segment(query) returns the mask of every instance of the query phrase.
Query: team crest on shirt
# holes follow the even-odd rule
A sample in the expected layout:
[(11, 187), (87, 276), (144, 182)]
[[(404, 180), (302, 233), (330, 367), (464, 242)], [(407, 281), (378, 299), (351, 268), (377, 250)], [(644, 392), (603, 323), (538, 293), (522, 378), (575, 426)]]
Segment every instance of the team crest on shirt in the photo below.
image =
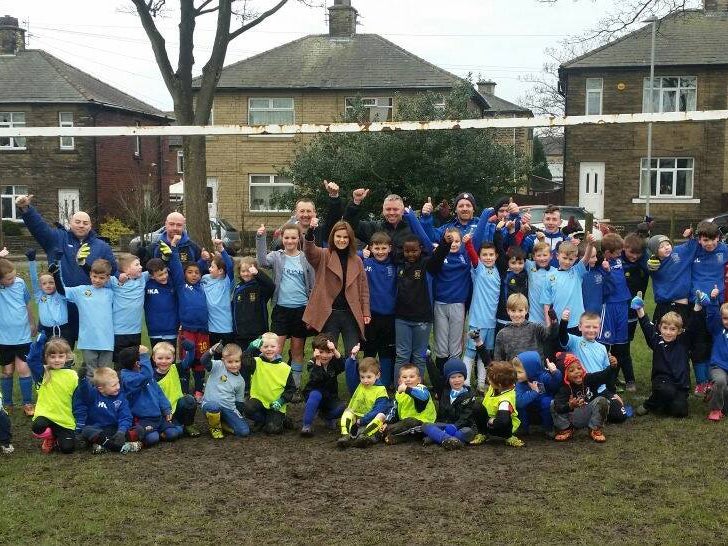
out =
[(510, 284), (514, 285), (516, 284), (516, 280), (517, 279), (513, 278), (510, 280)]
[(45, 295), (43, 295), (40, 299), (41, 302), (44, 303), (48, 301), (48, 297)]
[(603, 334), (603, 338), (606, 339), (612, 338), (611, 337), (611, 332), (609, 331), (605, 331)]
[(255, 303), (257, 300), (257, 293), (253, 292), (252, 291), (249, 295), (249, 302), (251, 303)]
[(180, 259), (180, 261), (184, 263), (185, 262), (190, 261), (189, 256), (187, 251), (182, 251), (179, 253)]
[(89, 297), (93, 296), (91, 290), (88, 290), (88, 289), (84, 291), (84, 296)]
[(415, 280), (419, 280), (422, 278), (422, 274), (420, 269), (416, 269), (413, 273), (413, 276)]
[(629, 278), (630, 276), (630, 271), (626, 271), (624, 274), (626, 278)]
[(224, 374), (220, 376), (220, 382), (227, 382), (228, 378), (227, 379), (227, 375)]
[(555, 282), (556, 280), (556, 276), (552, 274), (552, 275), (549, 276), (548, 280), (551, 282)]
[(118, 410), (118, 409), (122, 403), (123, 402), (119, 399), (115, 400), (114, 400), (113, 404), (114, 408)]

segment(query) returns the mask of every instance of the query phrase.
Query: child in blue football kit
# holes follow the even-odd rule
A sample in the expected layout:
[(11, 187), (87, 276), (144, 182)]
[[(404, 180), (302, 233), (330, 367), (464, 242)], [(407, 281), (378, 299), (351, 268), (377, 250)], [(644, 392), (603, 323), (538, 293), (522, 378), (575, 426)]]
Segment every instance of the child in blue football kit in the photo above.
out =
[[(68, 321), (68, 311), (67, 302), (60, 279), (58, 264), (50, 264), (48, 273), (38, 274), (35, 249), (28, 249), (25, 254), (28, 259), (29, 273), (34, 298), (37, 305), (40, 329), (46, 333), (47, 337), (58, 336), (68, 340), (71, 333), (71, 328)], [(58, 282), (55, 281), (58, 275)]]
[(71, 287), (65, 286), (66, 299), (77, 306), (79, 318), (79, 335), (76, 347), (82, 351), (83, 359), (81, 373), (91, 378), (95, 369), (99, 367), (111, 367), (113, 360), (114, 338), (113, 305), (114, 292), (108, 285), (111, 273), (111, 264), (107, 260), (97, 259), (92, 264), (90, 270), (91, 285), (82, 285)]
[(78, 393), (73, 402), (73, 411), (76, 422), (76, 430), (87, 443), (91, 444), (91, 453), (96, 454), (101, 454), (109, 451), (125, 453), (141, 451), (142, 446), (141, 442), (127, 442), (127, 432), (132, 426), (132, 414), (125, 396), (121, 391), (119, 379), (116, 371), (110, 368), (99, 368), (94, 371), (94, 376), (90, 382), (85, 376), (80, 381), (78, 387)]
[(113, 292), (114, 354), (113, 361), (117, 363), (120, 351), (128, 347), (139, 347), (141, 340), (142, 326), (146, 284), (149, 278), (148, 270), (143, 272), (139, 259), (131, 254), (125, 254), (118, 257), (119, 270), (120, 274), (118, 279), (114, 277), (110, 277), (110, 286)]
[(583, 278), (582, 285), (582, 294), (585, 313), (586, 312), (601, 314), (604, 301), (604, 277), (609, 273), (602, 267), (604, 259), (603, 254), (595, 248), (593, 248), (590, 257), (586, 266), (587, 271)]
[(36, 328), (32, 313), (30, 301), (30, 295), (23, 279), (17, 276), (14, 265), (8, 260), (0, 257), (0, 366), (2, 366), (2, 378), (1, 382), (3, 403), (7, 412), (12, 411), (13, 403), (13, 374), (17, 372), (21, 391), (24, 413), (29, 416), (33, 416), (34, 408), (32, 402), (33, 381), (26, 360), (26, 355), (29, 349), (32, 335)]
[[(205, 368), (200, 362), (200, 358), (209, 348), (208, 317), (207, 299), (204, 287), (201, 281), (202, 277), (200, 266), (192, 261), (182, 264), (177, 246), (180, 239), (180, 235), (174, 235), (171, 242), (172, 250), (169, 262), (169, 272), (177, 295), (179, 316), (181, 328), (179, 334), (180, 343), (185, 339), (192, 342), (195, 346), (195, 358), (191, 368), (194, 382), (194, 386), (190, 387), (188, 373), (181, 377), (183, 392), (193, 394), (198, 403), (202, 401), (204, 386)], [(181, 358), (185, 358), (185, 351), (181, 351)]]
[(129, 404), (133, 418), (133, 425), (130, 431), (129, 437), (131, 441), (141, 441), (144, 446), (148, 447), (157, 444), (161, 439), (172, 441), (180, 437), (183, 430), (172, 421), (172, 408), (164, 393), (154, 379), (154, 375), (148, 350), (144, 345), (137, 348), (130, 347), (120, 351), (119, 364), (121, 368), (121, 388)]
[(230, 301), (234, 277), (234, 263), (226, 251), (221, 240), (217, 239), (213, 241), (216, 252), (211, 261), (208, 274), (203, 275), (201, 282), (206, 297), (208, 313), (208, 332), (210, 345), (214, 345), (221, 341), (223, 345), (232, 341), (233, 337), (233, 319)]
[(151, 258), (146, 265), (149, 276), (146, 283), (144, 305), (144, 312), (150, 344), (152, 348), (161, 342), (168, 342), (174, 345), (177, 339), (179, 328), (179, 323), (176, 291), (170, 277), (166, 263), (159, 258)]
[(561, 386), (563, 377), (561, 372), (550, 360), (546, 359), (546, 368), (542, 362), (541, 357), (537, 351), (526, 351), (518, 354), (512, 361), (517, 373), (516, 396), (516, 406), (521, 422), (521, 432), (529, 434), (530, 420), (529, 411), (531, 407), (540, 417), (542, 427), (548, 436), (552, 435), (553, 425), (551, 406), (554, 396)]

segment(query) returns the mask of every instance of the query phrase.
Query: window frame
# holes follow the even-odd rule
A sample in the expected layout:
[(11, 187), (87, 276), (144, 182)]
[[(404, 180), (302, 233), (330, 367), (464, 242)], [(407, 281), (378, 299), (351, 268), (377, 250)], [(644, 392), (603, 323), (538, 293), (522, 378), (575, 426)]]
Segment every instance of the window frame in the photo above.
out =
[[(695, 188), (695, 157), (676, 156), (674, 157), (653, 157), (651, 161), (656, 162), (656, 167), (645, 167), (647, 160), (646, 156), (640, 159), (638, 183), (638, 199), (646, 199), (646, 195), (643, 191), (643, 175), (649, 171), (649, 187), (651, 200), (662, 200), (667, 201), (678, 200), (693, 199)], [(685, 172), (690, 173), (690, 193), (682, 195), (677, 194), (677, 187), (678, 173)], [(672, 173), (672, 194), (661, 194), (659, 182), (663, 173)], [(651, 189), (652, 172), (655, 171), (655, 192), (653, 196)], [(674, 161), (674, 167), (662, 167), (660, 163), (664, 161)], [(680, 161), (690, 161), (690, 167), (678, 167)]]
[[(643, 94), (642, 109), (643, 113), (650, 113), (647, 102), (653, 99), (656, 91), (658, 94), (657, 106), (653, 104), (652, 113), (659, 113), (688, 112), (697, 110), (698, 88), (698, 77), (689, 75), (677, 76), (665, 76), (661, 75), (654, 78), (655, 87), (653, 87), (651, 95), (648, 95), (650, 80), (649, 76), (643, 79)], [(664, 99), (665, 93), (675, 91), (675, 109), (667, 111), (664, 110)], [(680, 102), (681, 90), (694, 91), (692, 104), (687, 100), (685, 110), (680, 110)], [(675, 79), (678, 81), (677, 87), (667, 87), (663, 86), (664, 80)], [(685, 79), (694, 79), (694, 87), (681, 85)]]
[[(369, 108), (373, 107), (378, 108), (386, 108), (389, 110), (389, 114), (386, 119), (382, 120), (381, 119), (373, 120), (371, 116), (371, 109), (370, 111), (369, 122), (388, 122), (393, 120), (394, 100), (394, 96), (375, 96), (359, 97), (353, 96), (345, 98), (345, 116), (349, 110), (354, 108), (353, 104), (349, 104), (357, 99), (361, 99), (362, 105)], [(379, 100), (385, 100), (390, 101), (388, 105), (379, 106)], [(365, 101), (373, 101), (377, 101), (372, 105), (365, 104)]]
[[(0, 220), (6, 220), (16, 222), (22, 222), (21, 213), (19, 213), (15, 204), (17, 197), (24, 195), (28, 195), (29, 191), (29, 187), (25, 185), (6, 184), (8, 185), (0, 185)], [(11, 217), (4, 217), (2, 209), (2, 201), (9, 198), (11, 201), (11, 208), (13, 216)], [(6, 193), (4, 189), (8, 187), (14, 188), (10, 194)], [(18, 188), (22, 188), (24, 191), (18, 191)]]
[[(603, 111), (603, 78), (599, 77), (600, 78), (585, 78), (585, 115), (602, 115)], [(594, 95), (598, 93), (599, 101), (598, 113), (590, 113), (589, 110), (590, 101), (589, 100), (590, 95)], [(599, 81), (599, 89), (589, 89), (589, 83)]]
[[(59, 111), (59, 127), (74, 127), (73, 112), (63, 112)], [(69, 137), (65, 136), (59, 136), (59, 148), (62, 150), (75, 150), (75, 138), (72, 136)], [(71, 115), (71, 121), (63, 121), (63, 115)], [(64, 145), (64, 139), (70, 139), (70, 145)]]
[(177, 150), (176, 172), (178, 174), (184, 174), (184, 154), (183, 150)]
[[(294, 184), (293, 180), (288, 179), (290, 182), (280, 183), (273, 182), (277, 178), (284, 178), (277, 174), (265, 173), (249, 173), (248, 178), (248, 211), (254, 213), (290, 213), (290, 209), (253, 209), (253, 188), (257, 187), (290, 188), (291, 192), (294, 188)], [(267, 183), (253, 182), (253, 177), (269, 177), (269, 182)]]
[[(141, 136), (135, 134), (134, 139), (134, 158), (139, 159), (141, 158), (142, 149)], [(136, 126), (137, 128), (141, 127), (140, 122), (136, 122)]]
[[(10, 118), (8, 122), (0, 121), (0, 127), (14, 128), (15, 127), (26, 127), (26, 117), (24, 111), (0, 111), (0, 116), (6, 115)], [(9, 146), (0, 145), (0, 150), (7, 151), (20, 151), (27, 150), (27, 137), (5, 137), (8, 138)], [(15, 116), (22, 116), (22, 122), (13, 120)], [(22, 143), (22, 145), (15, 145)]]
[[(295, 124), (296, 119), (295, 112), (295, 99), (292, 97), (248, 97), (248, 125), (289, 124)], [(291, 120), (284, 123), (255, 123), (252, 119), (252, 115), (256, 112), (291, 112)], [(291, 107), (289, 108), (273, 107), (273, 101), (277, 100), (291, 100)], [(261, 101), (264, 100), (268, 101), (268, 108), (263, 108), (253, 107), (253, 101)]]

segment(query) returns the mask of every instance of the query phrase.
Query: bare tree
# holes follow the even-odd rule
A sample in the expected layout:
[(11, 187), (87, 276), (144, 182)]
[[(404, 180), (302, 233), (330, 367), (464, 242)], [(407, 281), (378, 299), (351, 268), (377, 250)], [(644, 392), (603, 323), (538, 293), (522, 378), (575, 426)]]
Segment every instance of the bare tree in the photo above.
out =
[[(179, 8), (179, 50), (176, 70), (172, 65), (166, 47), (165, 39), (157, 27), (155, 19), (172, 11), (165, 0), (131, 0), (150, 42), (160, 72), (173, 101), (176, 120), (179, 125), (206, 125), (209, 120), (216, 87), (219, 80), (229, 43), (244, 33), (278, 12), (290, 0), (269, 0), (268, 10), (256, 11), (253, 7), (253, 1), (247, 0), (178, 0)], [(210, 248), (209, 216), (206, 193), (206, 141), (204, 136), (186, 136), (183, 140), (183, 149), (185, 160), (184, 202), (188, 228), (193, 239)], [(193, 91), (194, 35), (198, 18), (209, 15), (216, 15), (217, 21), (211, 54), (202, 69), (198, 90)], [(296, 0), (307, 4), (308, 0)]]

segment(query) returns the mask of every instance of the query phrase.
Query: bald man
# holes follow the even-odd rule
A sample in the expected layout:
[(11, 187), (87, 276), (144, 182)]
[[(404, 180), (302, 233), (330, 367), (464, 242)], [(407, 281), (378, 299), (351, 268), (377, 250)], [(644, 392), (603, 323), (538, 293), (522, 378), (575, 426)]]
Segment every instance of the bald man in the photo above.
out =
[(160, 258), (167, 261), (170, 257), (159, 250), (161, 241), (171, 248), (170, 242), (175, 235), (179, 235), (181, 238), (177, 245), (180, 259), (182, 263), (191, 262), (198, 262), (202, 273), (206, 273), (208, 269), (208, 264), (201, 259), (201, 250), (199, 246), (190, 239), (186, 231), (186, 219), (180, 212), (171, 212), (166, 218), (163, 231), (159, 240), (153, 244), (149, 253), (149, 257)]
[[(109, 261), (112, 266), (112, 274), (117, 275), (117, 264), (111, 248), (107, 243), (98, 237), (94, 231), (91, 219), (86, 212), (78, 211), (70, 217), (68, 230), (56, 223), (56, 227), (51, 227), (31, 204), (32, 195), (29, 196), (21, 196), (16, 199), (16, 206), (22, 214), (22, 218), (26, 226), (38, 243), (45, 251), (50, 261), (56, 260), (60, 261), (63, 284), (70, 287), (91, 284), (89, 276), (77, 262), (76, 255), (81, 245), (87, 243), (90, 248), (90, 253), (86, 259), (86, 263), (92, 264), (94, 260), (101, 258)], [(73, 334), (73, 339), (67, 340), (73, 348), (78, 334), (78, 313), (75, 305), (68, 301), (69, 325)]]

